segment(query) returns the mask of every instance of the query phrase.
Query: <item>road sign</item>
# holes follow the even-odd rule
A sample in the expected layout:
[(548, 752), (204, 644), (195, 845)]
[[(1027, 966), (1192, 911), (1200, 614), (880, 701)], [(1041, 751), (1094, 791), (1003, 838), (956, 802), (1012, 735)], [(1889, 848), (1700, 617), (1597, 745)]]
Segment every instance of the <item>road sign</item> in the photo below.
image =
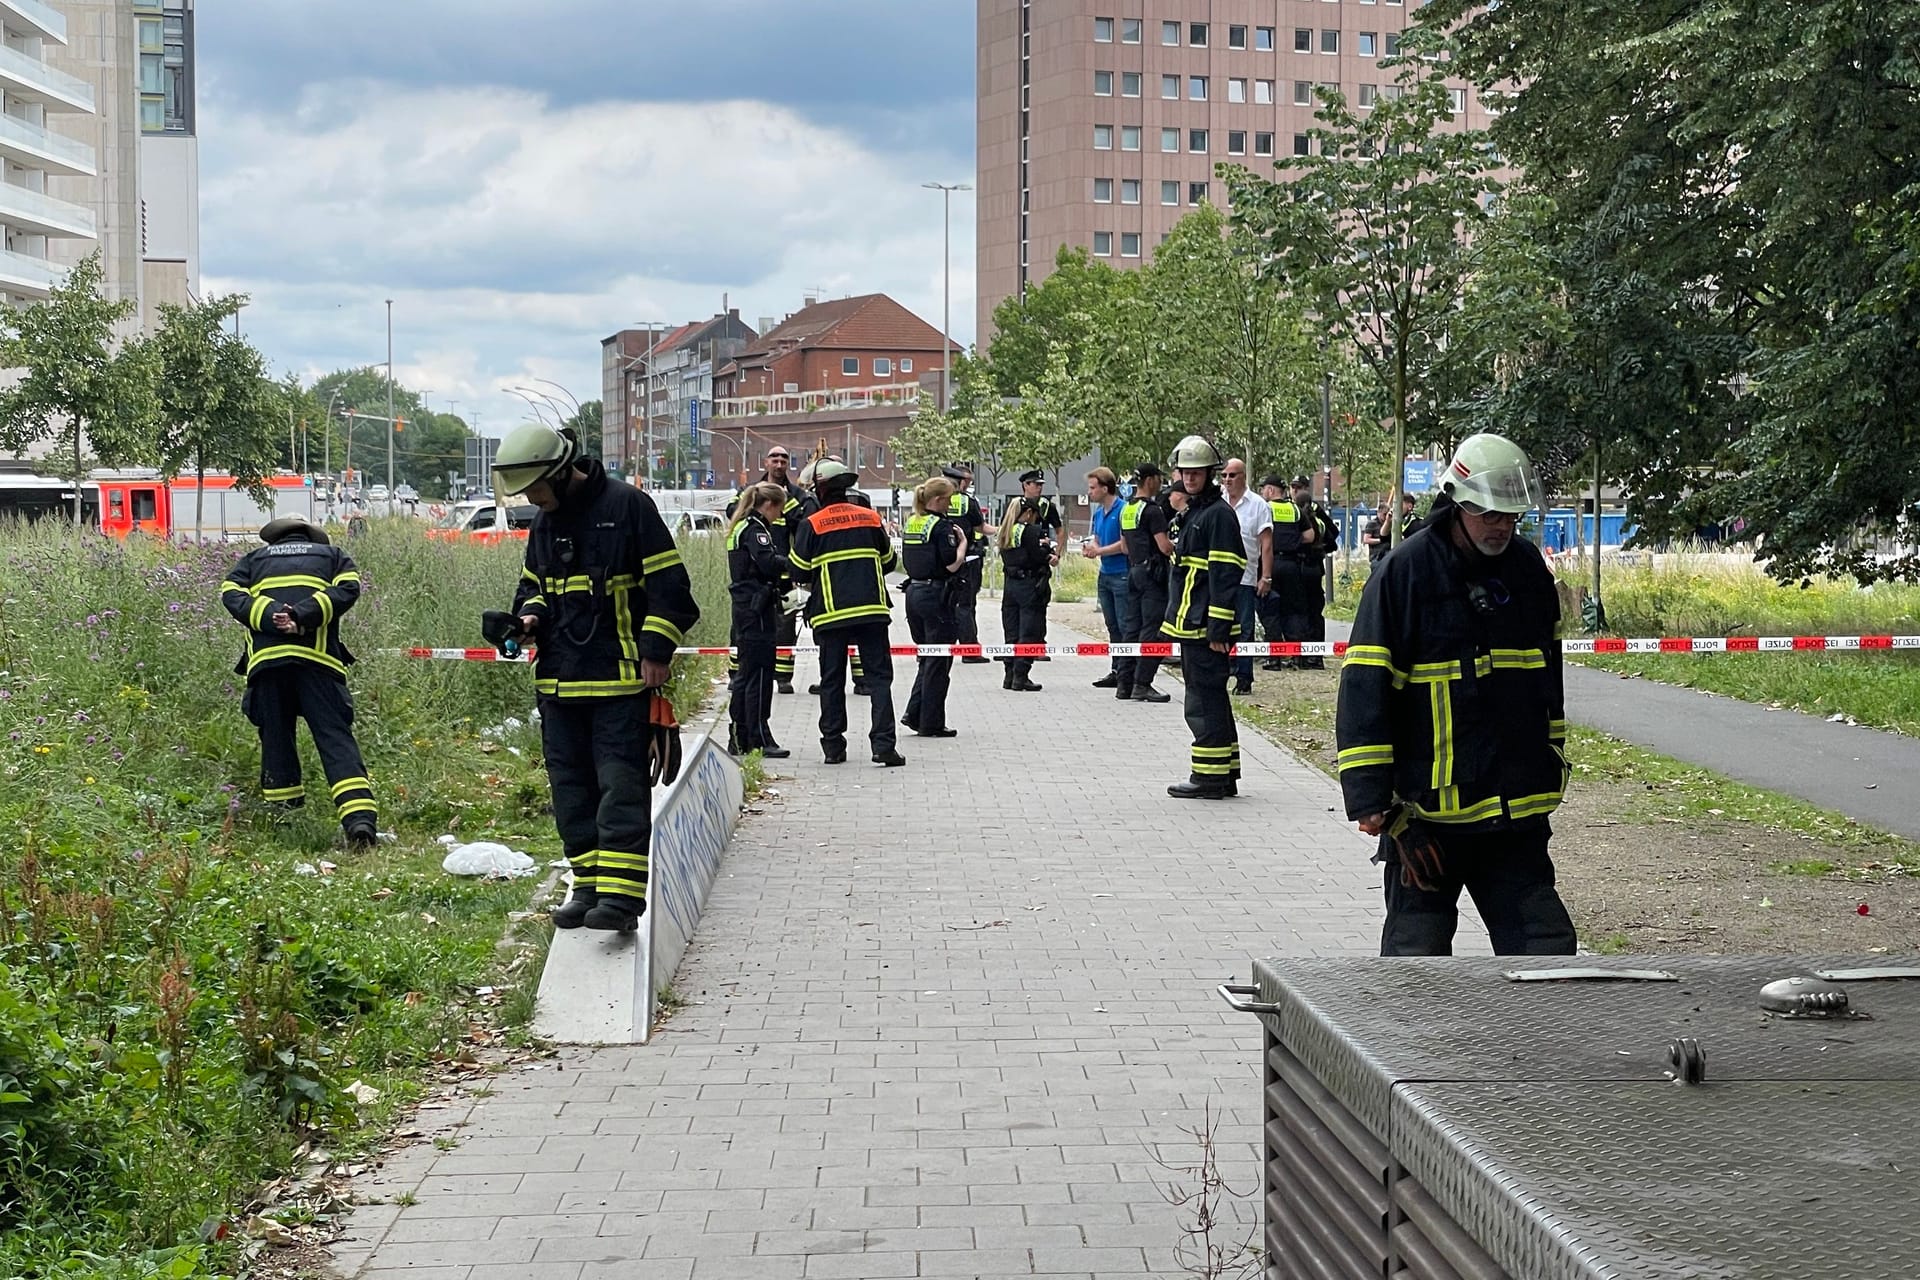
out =
[(1416, 494), (1430, 491), (1436, 486), (1439, 463), (1429, 460), (1408, 460), (1403, 463), (1403, 491)]
[(689, 419), (689, 432), (690, 444), (697, 449), (699, 442), (699, 434), (701, 423), (701, 401), (696, 398), (689, 401), (688, 407)]

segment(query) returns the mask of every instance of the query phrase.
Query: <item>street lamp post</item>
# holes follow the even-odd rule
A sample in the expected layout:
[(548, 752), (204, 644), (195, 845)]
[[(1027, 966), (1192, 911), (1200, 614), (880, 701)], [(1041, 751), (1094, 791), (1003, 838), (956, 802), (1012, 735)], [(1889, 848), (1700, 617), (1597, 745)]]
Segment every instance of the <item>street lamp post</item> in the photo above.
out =
[(386, 302), (387, 318), (387, 489), (390, 498), (395, 483), (395, 442), (393, 356), (392, 317), (393, 301), (389, 298)]
[(940, 408), (943, 413), (950, 409), (952, 343), (950, 337), (950, 297), (951, 287), (950, 214), (951, 196), (954, 191), (971, 191), (970, 184), (961, 183), (951, 184), (929, 182), (921, 184), (924, 188), (939, 190), (943, 195), (943, 321), (942, 330), (943, 342)]

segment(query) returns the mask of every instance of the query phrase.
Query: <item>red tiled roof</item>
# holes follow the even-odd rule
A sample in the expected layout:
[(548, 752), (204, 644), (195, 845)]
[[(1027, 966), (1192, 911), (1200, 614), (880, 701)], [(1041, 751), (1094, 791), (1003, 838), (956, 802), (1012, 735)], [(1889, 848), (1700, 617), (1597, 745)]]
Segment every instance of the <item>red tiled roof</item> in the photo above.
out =
[(817, 303), (801, 310), (757, 339), (738, 358), (742, 364), (764, 363), (762, 357), (781, 351), (814, 348), (940, 352), (943, 346), (941, 332), (886, 295), (872, 294)]
[(708, 321), (696, 321), (684, 324), (671, 331), (666, 338), (658, 342), (654, 349), (656, 355), (674, 349), (676, 345), (683, 341), (705, 325)]

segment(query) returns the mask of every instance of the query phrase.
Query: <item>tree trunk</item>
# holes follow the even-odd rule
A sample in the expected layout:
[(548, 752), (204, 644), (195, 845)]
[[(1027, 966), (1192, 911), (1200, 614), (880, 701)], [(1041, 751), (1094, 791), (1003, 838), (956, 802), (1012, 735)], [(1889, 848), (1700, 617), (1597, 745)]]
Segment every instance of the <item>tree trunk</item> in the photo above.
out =
[(1394, 453), (1391, 461), (1393, 469), (1387, 529), (1389, 548), (1398, 547), (1400, 540), (1400, 501), (1404, 483), (1404, 465), (1406, 450), (1407, 361), (1404, 330), (1397, 330), (1394, 357)]
[(1594, 532), (1593, 541), (1594, 554), (1592, 565), (1593, 596), (1597, 609), (1601, 596), (1601, 572), (1600, 549), (1602, 544), (1601, 523), (1602, 446), (1596, 440), (1593, 479)]
[(196, 492), (195, 515), (195, 542), (204, 542), (204, 501), (205, 487), (204, 478), (205, 474), (204, 461), (196, 450)]
[(75, 485), (73, 516), (76, 529), (80, 528), (84, 522), (83, 502), (85, 477), (82, 469), (81, 422), (77, 417), (73, 423), (73, 470)]

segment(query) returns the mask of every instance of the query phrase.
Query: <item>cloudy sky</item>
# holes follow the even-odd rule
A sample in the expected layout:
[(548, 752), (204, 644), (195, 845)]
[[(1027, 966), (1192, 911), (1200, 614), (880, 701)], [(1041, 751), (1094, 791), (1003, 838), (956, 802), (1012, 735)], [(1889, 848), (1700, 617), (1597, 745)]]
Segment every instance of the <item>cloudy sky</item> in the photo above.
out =
[[(941, 197), (923, 181), (973, 181), (973, 0), (708, 0), (673, 6), (646, 0), (255, 0), (199, 7), (203, 273), (207, 290), (251, 294), (242, 325), (274, 367), (310, 378), (339, 367), (385, 361), (385, 299), (393, 298), (395, 377), (496, 435), (528, 413), (504, 388), (547, 377), (585, 400), (599, 395), (599, 339), (626, 325), (709, 317), (727, 296), (749, 324), (798, 309), (803, 293), (888, 292), (937, 325), (941, 309)], [(973, 203), (961, 193), (953, 197), (953, 326), (957, 340), (973, 340)]]

